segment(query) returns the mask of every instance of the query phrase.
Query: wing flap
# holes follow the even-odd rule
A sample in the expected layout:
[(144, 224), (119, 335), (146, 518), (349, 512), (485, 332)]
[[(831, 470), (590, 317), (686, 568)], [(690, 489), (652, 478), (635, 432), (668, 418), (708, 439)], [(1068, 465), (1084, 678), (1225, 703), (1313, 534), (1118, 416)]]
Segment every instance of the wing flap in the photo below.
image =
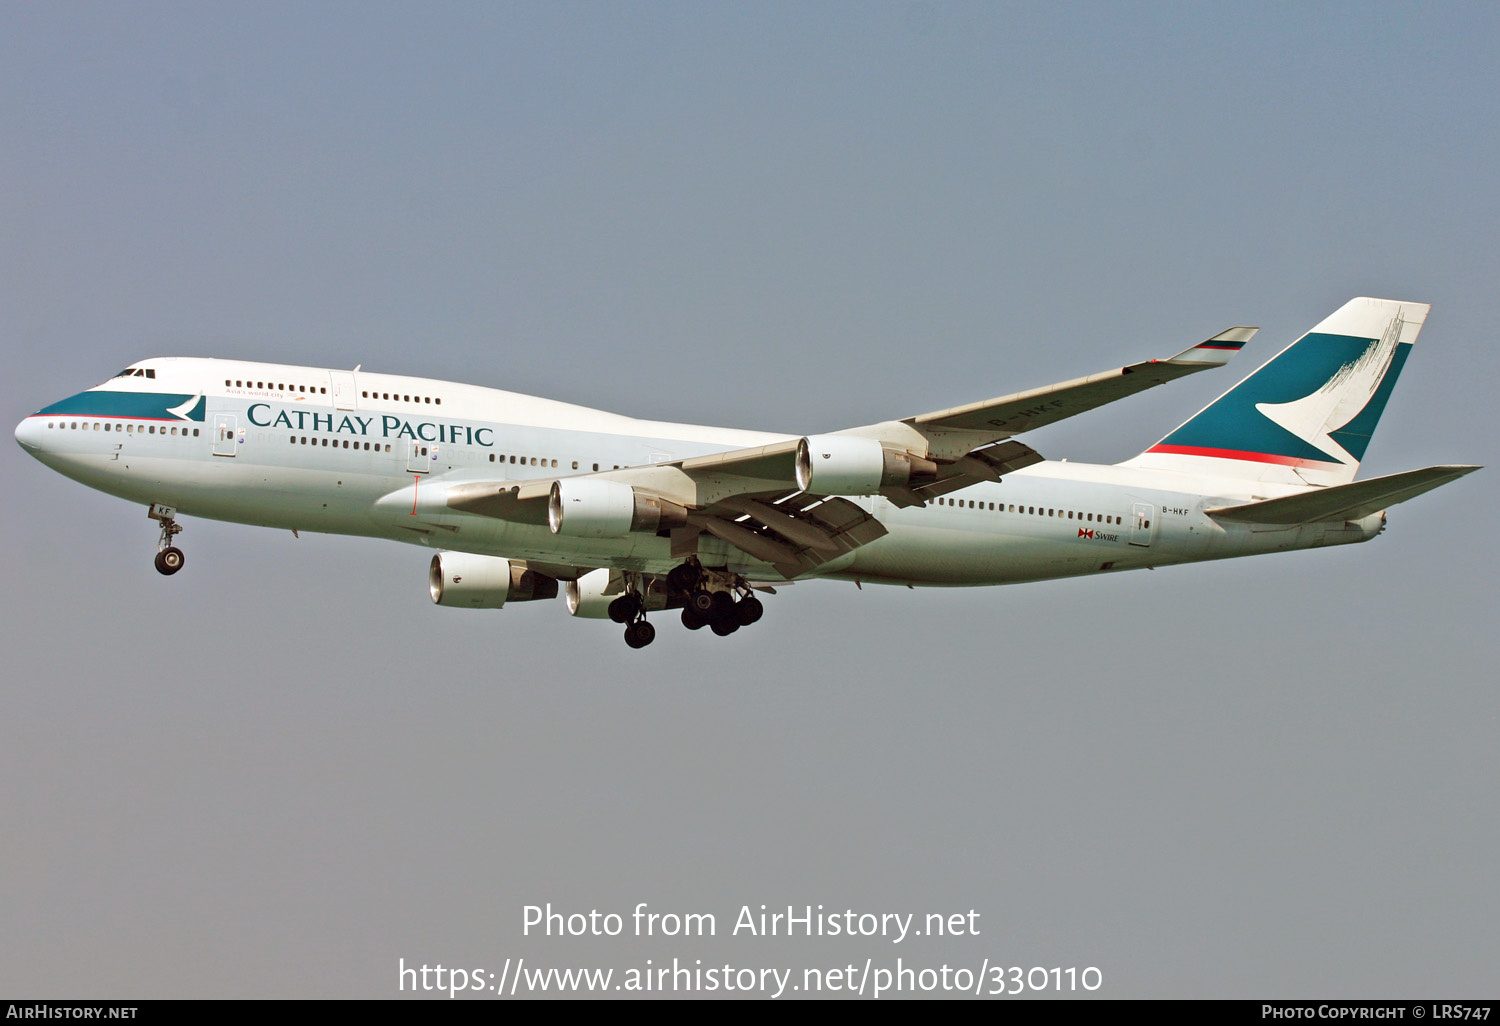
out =
[(1328, 520), (1357, 520), (1451, 482), (1480, 468), (1466, 465), (1437, 466), (1324, 488), (1268, 500), (1206, 510), (1207, 514), (1218, 521), (1293, 526)]
[(713, 515), (693, 516), (692, 523), (756, 558), (769, 562), (784, 576), (791, 577), (809, 571), (888, 534), (887, 528), (869, 512), (847, 498), (796, 495), (776, 504), (740, 497), (717, 504)]

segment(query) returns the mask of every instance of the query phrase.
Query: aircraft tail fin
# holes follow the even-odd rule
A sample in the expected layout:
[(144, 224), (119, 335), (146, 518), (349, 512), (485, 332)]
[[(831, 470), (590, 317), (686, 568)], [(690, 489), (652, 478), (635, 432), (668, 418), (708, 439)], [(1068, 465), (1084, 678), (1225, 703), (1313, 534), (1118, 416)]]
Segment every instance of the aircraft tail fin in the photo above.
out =
[(1353, 481), (1371, 436), (1430, 307), (1426, 304), (1356, 297), (1149, 449), (1124, 464), (1283, 484), (1341, 485)]
[(1310, 490), (1279, 498), (1205, 510), (1215, 520), (1272, 525), (1291, 526), (1331, 520), (1358, 520), (1455, 480), (1481, 468), (1477, 466), (1451, 465), (1432, 467), (1319, 489)]

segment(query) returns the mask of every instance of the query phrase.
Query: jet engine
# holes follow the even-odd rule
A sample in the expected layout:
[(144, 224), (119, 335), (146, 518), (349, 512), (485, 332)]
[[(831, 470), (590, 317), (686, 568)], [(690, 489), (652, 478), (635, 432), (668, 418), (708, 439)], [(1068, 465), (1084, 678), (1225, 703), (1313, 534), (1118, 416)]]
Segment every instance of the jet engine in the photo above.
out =
[(558, 581), (500, 557), (457, 552), (441, 552), (433, 556), (429, 571), (429, 590), (434, 603), (444, 606), (467, 608), (502, 608), (506, 603), (555, 598), (558, 593)]
[(798, 444), (795, 467), (797, 484), (804, 491), (825, 495), (868, 495), (877, 493), (882, 487), (900, 486), (936, 476), (937, 466), (932, 461), (904, 452), (885, 448), (878, 440), (846, 435), (817, 435), (802, 438)]
[(663, 498), (642, 493), (624, 482), (586, 478), (564, 478), (553, 483), (548, 502), (548, 523), (552, 534), (586, 538), (622, 538), (633, 532), (655, 533), (661, 529), (686, 525), (686, 509)]

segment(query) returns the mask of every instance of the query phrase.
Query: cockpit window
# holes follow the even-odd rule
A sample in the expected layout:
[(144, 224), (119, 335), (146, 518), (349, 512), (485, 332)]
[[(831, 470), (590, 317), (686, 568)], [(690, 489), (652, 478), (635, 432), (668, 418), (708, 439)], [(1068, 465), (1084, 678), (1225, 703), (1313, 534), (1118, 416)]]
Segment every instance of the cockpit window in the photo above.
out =
[(112, 377), (117, 378), (131, 376), (138, 376), (153, 379), (156, 377), (154, 369), (130, 368), (126, 368)]

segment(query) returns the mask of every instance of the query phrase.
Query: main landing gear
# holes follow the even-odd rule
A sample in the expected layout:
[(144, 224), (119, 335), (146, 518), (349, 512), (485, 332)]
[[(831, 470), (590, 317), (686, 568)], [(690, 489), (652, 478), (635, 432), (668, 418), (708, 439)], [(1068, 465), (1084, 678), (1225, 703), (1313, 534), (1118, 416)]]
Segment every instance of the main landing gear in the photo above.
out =
[(699, 589), (690, 593), (681, 615), (683, 625), (692, 631), (708, 626), (717, 636), (727, 636), (737, 631), (741, 627), (756, 623), (764, 614), (764, 605), (745, 588), (742, 597), (736, 600), (734, 591), (710, 591)]
[(615, 598), (606, 609), (610, 619), (625, 626), (625, 641), (633, 650), (651, 644), (656, 635), (655, 628), (646, 619), (647, 606), (654, 610), (680, 608), (682, 625), (693, 631), (709, 627), (715, 635), (726, 636), (760, 620), (764, 614), (764, 607), (742, 576), (725, 571), (704, 569), (693, 557), (687, 562), (675, 567), (662, 578), (652, 578), (633, 573), (626, 573), (624, 593)]
[(698, 630), (706, 626), (717, 636), (727, 636), (761, 619), (764, 613), (763, 604), (753, 594), (747, 583), (739, 575), (705, 570), (693, 560), (676, 567), (668, 573), (667, 580), (673, 591), (683, 593), (682, 624), (690, 630)]
[(655, 629), (645, 618), (645, 604), (638, 582), (633, 577), (628, 580), (628, 590), (622, 595), (612, 601), (608, 607), (608, 614), (612, 621), (626, 625), (624, 637), (627, 645), (633, 649), (643, 648), (651, 643), (655, 638)]
[(148, 512), (148, 517), (159, 521), (161, 526), (157, 553), (154, 560), (156, 568), (161, 574), (170, 576), (178, 572), (185, 563), (185, 556), (181, 549), (172, 544), (173, 537), (184, 529), (175, 521), (175, 508), (153, 503)]

